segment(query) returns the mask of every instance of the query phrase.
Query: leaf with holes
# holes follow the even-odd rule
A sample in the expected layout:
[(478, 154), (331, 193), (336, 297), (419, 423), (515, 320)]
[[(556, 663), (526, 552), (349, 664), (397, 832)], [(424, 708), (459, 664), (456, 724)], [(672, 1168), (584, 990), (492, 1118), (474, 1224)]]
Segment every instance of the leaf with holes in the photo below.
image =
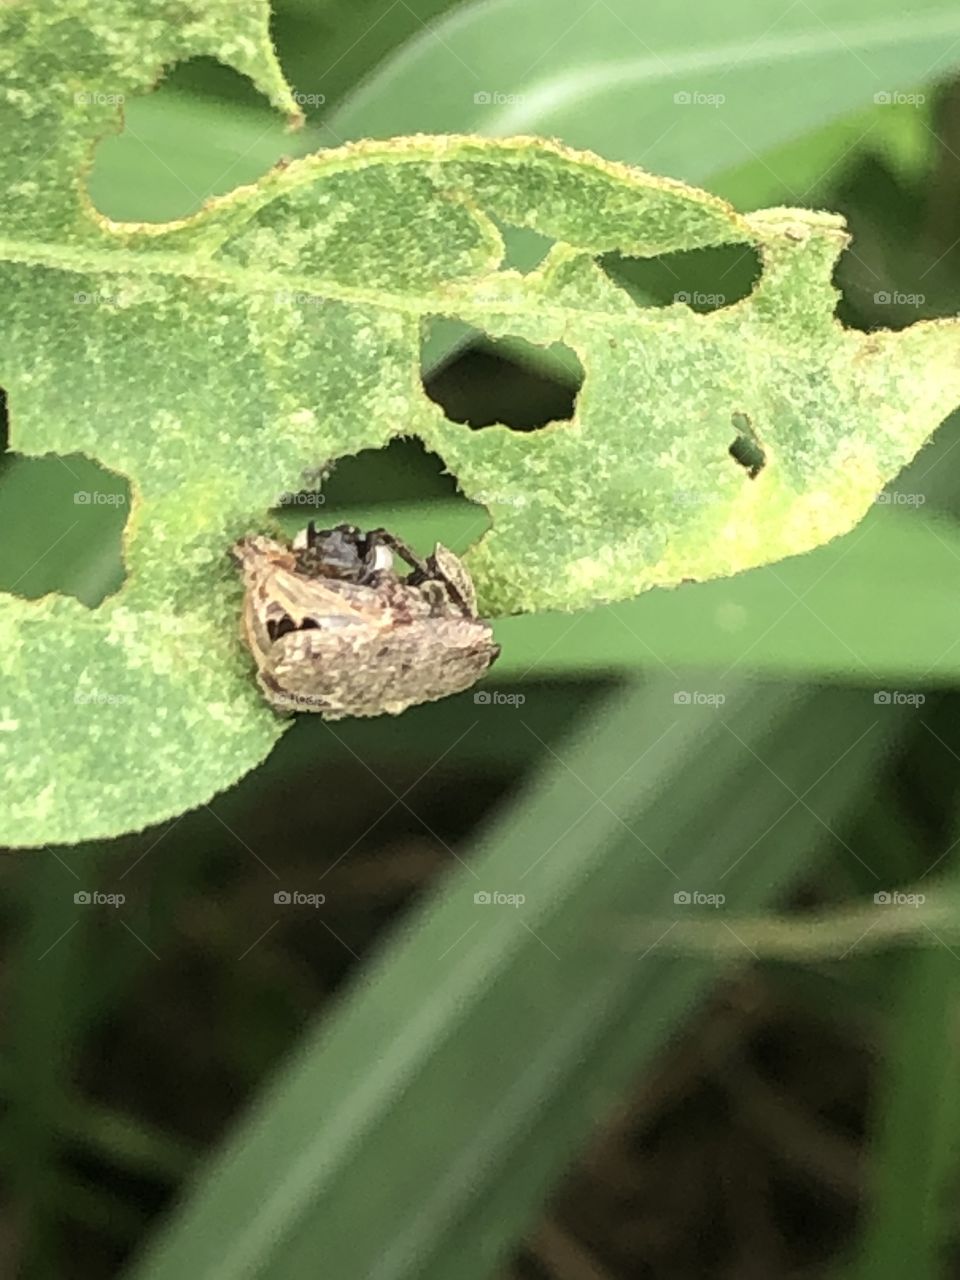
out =
[[(54, 15), (16, 0), (0, 8), (0, 320), (0, 382), (9, 394), (12, 447), (27, 455), (83, 453), (128, 480), (133, 504), (124, 539), (127, 582), (95, 610), (67, 598), (2, 599), (0, 738), (9, 780), (0, 839), (19, 844), (74, 840), (139, 828), (204, 801), (262, 760), (281, 730), (257, 693), (237, 633), (240, 587), (225, 551), (238, 536), (267, 525), (267, 512), (308, 468), (412, 434), (441, 456), (467, 495), (489, 506), (494, 525), (468, 556), (484, 613), (577, 608), (688, 578), (716, 577), (807, 549), (850, 528), (960, 397), (959, 333), (953, 321), (867, 335), (845, 331), (835, 320), (831, 268), (846, 239), (839, 220), (827, 214), (775, 209), (744, 217), (712, 195), (543, 141), (421, 137), (355, 145), (291, 163), (176, 224), (111, 224), (88, 206), (82, 180), (93, 142), (115, 126), (122, 98), (149, 87), (163, 67), (192, 54), (210, 53), (246, 73), (292, 119), (297, 115), (268, 43), (266, 6), (258, 0), (182, 0), (174, 23), (165, 4), (64, 0)], [(499, 426), (470, 432), (425, 397), (418, 372), (422, 333), (435, 318), (461, 320), (497, 337), (569, 346), (586, 373), (573, 418), (524, 435)], [(665, 308), (641, 307), (598, 264), (598, 255), (648, 256), (726, 243), (760, 251), (764, 273), (750, 297), (703, 315), (681, 297)], [(555, 241), (542, 264), (529, 275), (503, 269), (501, 224), (528, 227)]]

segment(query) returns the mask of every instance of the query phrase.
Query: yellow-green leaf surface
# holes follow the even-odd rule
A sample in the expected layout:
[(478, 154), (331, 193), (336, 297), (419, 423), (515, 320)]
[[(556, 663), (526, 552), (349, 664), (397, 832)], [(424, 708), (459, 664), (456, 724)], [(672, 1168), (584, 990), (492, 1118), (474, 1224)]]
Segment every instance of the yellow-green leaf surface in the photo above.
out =
[[(128, 480), (133, 503), (124, 543), (127, 582), (96, 610), (69, 599), (3, 597), (0, 607), (0, 742), (8, 784), (0, 841), (22, 844), (74, 840), (141, 827), (204, 801), (262, 760), (281, 729), (256, 692), (236, 630), (240, 588), (225, 551), (236, 536), (264, 526), (281, 493), (299, 487), (303, 470), (411, 433), (441, 456), (465, 493), (489, 506), (494, 525), (468, 556), (485, 613), (578, 608), (688, 578), (716, 577), (808, 549), (848, 529), (960, 398), (960, 338), (952, 320), (868, 335), (845, 331), (833, 317), (832, 266), (846, 239), (835, 216), (783, 208), (743, 216), (707, 193), (537, 139), (412, 138), (363, 143), (299, 160), (213, 203), (187, 222), (156, 226), (109, 223), (93, 210), (82, 185), (95, 138), (117, 127), (122, 99), (154, 82), (165, 65), (202, 53), (242, 70), (292, 120), (297, 116), (268, 43), (266, 6), (253, 0), (165, 3), (67, 1), (54, 6), (0, 5), (0, 384), (8, 391), (12, 448), (29, 455), (84, 453)], [(570, 347), (586, 371), (574, 418), (528, 434), (451, 424), (421, 390), (418, 355), (431, 318), (457, 319), (492, 334)], [(642, 308), (597, 265), (600, 253), (646, 256), (726, 243), (759, 249), (764, 274), (750, 298), (706, 315), (679, 301), (667, 308)], [(527, 275), (502, 269), (501, 225), (529, 226), (555, 242), (540, 267)], [(756, 475), (729, 453), (738, 437), (764, 460)]]

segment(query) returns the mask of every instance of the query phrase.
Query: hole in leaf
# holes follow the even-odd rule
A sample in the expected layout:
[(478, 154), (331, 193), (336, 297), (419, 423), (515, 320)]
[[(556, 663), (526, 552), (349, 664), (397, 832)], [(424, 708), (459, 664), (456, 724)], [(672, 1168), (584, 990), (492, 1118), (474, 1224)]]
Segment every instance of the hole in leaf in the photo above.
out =
[(844, 326), (868, 332), (877, 329), (902, 330), (920, 320), (954, 316), (960, 272), (960, 221), (957, 214), (957, 125), (960, 102), (960, 80), (953, 76), (931, 85), (925, 98), (877, 104), (870, 127), (864, 132), (862, 117), (852, 130), (849, 147), (821, 182), (804, 194), (809, 207), (835, 210), (845, 218), (852, 243), (840, 254), (832, 279), (841, 294), (835, 313)]
[(729, 453), (747, 472), (750, 479), (754, 479), (764, 467), (766, 460), (765, 453), (747, 415), (737, 412), (732, 415), (732, 422), (738, 434), (729, 448)]
[(481, 336), (479, 340), (425, 380), (424, 389), (429, 398), (441, 407), (449, 420), (477, 428), (498, 424), (519, 431), (534, 431), (558, 422), (572, 420), (585, 375), (583, 367), (573, 350), (561, 342), (541, 347), (514, 336), (496, 340)]
[(0, 590), (33, 600), (52, 592), (72, 596), (88, 607), (94, 608), (121, 586), (125, 575), (122, 557), (122, 536), (129, 509), (129, 486), (125, 479), (81, 455), (50, 455), (34, 458), (7, 452), (0, 456), (0, 543), (4, 550), (0, 563)]
[(385, 448), (365, 450), (303, 474), (304, 486), (287, 494), (284, 502), (275, 513), (288, 536), (292, 537), (312, 519), (320, 529), (347, 522), (365, 529), (386, 526), (422, 554), (431, 552), (437, 539), (456, 552), (463, 551), (490, 526), (486, 509), (458, 492), (456, 477), (446, 471), (442, 459), (426, 449), (416, 437), (394, 439)]
[(556, 242), (555, 238), (550, 237), (531, 228), (518, 226), (490, 215), (504, 238), (505, 251), (502, 269), (512, 269), (526, 274), (536, 269), (544, 260)]
[(626, 291), (640, 306), (668, 306), (681, 302), (700, 314), (716, 311), (748, 297), (762, 274), (762, 265), (758, 251), (752, 246), (728, 245), (670, 253), (648, 258), (633, 258), (614, 253), (602, 255), (597, 261), (611, 281)]
[(117, 221), (163, 222), (194, 214), (207, 199), (253, 182), (285, 156), (304, 151), (306, 145), (285, 132), (285, 122), (244, 76), (210, 58), (195, 58), (176, 66), (154, 90), (123, 103), (123, 131), (105, 138), (97, 145), (87, 189), (98, 211)]
[(318, 523), (331, 524), (349, 522), (345, 512), (377, 505), (426, 502), (458, 499), (456, 479), (444, 470), (443, 462), (438, 456), (426, 450), (418, 439), (400, 437), (381, 449), (371, 449), (305, 470), (301, 473), (299, 486), (287, 492), (276, 510), (285, 518), (302, 518), (302, 524), (312, 517)]

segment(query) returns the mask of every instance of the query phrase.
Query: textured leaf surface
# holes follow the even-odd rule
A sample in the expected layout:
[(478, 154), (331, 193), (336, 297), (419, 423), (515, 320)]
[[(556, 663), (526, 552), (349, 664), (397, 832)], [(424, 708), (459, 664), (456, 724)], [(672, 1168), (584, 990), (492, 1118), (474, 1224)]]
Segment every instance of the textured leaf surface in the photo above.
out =
[[(224, 553), (236, 536), (267, 524), (267, 511), (312, 466), (413, 433), (441, 456), (466, 493), (489, 506), (494, 526), (469, 556), (484, 611), (494, 614), (621, 600), (655, 584), (718, 576), (809, 548), (849, 528), (960, 397), (957, 329), (952, 321), (919, 325), (903, 333), (849, 334), (834, 321), (831, 271), (845, 235), (832, 215), (774, 209), (744, 217), (708, 194), (542, 141), (423, 137), (358, 145), (300, 160), (210, 205), (190, 221), (155, 227), (105, 222), (83, 197), (82, 173), (96, 135), (116, 126), (117, 99), (151, 82), (166, 63), (207, 52), (247, 73), (277, 105), (295, 115), (270, 50), (262, 4), (221, 4), (139, 8), (74, 0), (52, 16), (16, 3), (0, 15), (2, 230), (0, 234), (0, 382), (9, 392), (12, 447), (26, 454), (83, 452), (128, 479), (133, 503), (125, 538), (126, 584), (95, 611), (67, 599), (2, 599), (0, 738), (10, 781), (1, 839), (17, 844), (79, 839), (142, 826), (205, 800), (261, 760), (281, 729), (255, 692), (236, 629), (240, 587)], [(423, 323), (436, 315), (540, 344), (566, 342), (587, 371), (574, 419), (525, 436), (498, 426), (477, 432), (447, 421), (419, 385)], [(598, 253), (649, 255), (724, 243), (758, 247), (765, 273), (751, 298), (706, 316), (679, 302), (667, 308), (640, 308), (596, 263)], [(540, 269), (526, 275), (502, 269), (502, 223), (532, 228), (556, 242)], [(746, 433), (766, 461), (755, 479), (728, 451)]]

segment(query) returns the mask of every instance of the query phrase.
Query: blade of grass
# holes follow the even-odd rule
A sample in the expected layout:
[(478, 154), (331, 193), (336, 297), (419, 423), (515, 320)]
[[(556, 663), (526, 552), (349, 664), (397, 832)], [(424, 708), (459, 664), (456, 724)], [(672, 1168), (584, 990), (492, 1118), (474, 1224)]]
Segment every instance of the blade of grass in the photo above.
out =
[(1, 1127), (8, 1191), (14, 1206), (24, 1258), (42, 1275), (56, 1275), (57, 1257), (58, 1186), (56, 1117), (68, 1107), (66, 1088), (71, 1054), (84, 1025), (77, 993), (83, 984), (81, 908), (74, 903), (73, 894), (82, 884), (63, 862), (57, 867), (51, 855), (37, 853), (23, 870), (23, 930), (11, 958), (11, 998), (5, 1068), (8, 1081), (7, 1108)]
[(945, 1219), (945, 1200), (956, 1165), (956, 1135), (960, 1109), (960, 1093), (957, 1088), (956, 1010), (960, 984), (960, 952), (945, 943), (908, 954), (901, 963), (889, 1036), (889, 1060), (878, 1088), (874, 1110), (873, 1177), (868, 1216), (857, 1262), (849, 1272), (853, 1280), (901, 1280), (907, 1258), (912, 1280), (937, 1280), (945, 1274), (945, 1228), (954, 1229), (953, 1215)]

